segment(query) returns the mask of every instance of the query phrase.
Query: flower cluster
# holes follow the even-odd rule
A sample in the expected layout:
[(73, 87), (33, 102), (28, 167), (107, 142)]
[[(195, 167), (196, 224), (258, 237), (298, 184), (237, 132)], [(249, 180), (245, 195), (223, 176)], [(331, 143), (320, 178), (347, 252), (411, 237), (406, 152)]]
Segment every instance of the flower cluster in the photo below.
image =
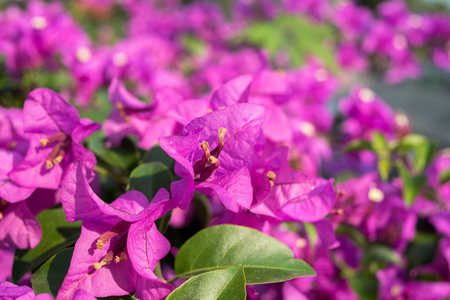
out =
[[(341, 67), (367, 72), (371, 58), (376, 66), (384, 66), (386, 81), (395, 82), (420, 76), (420, 66), (414, 50), (423, 49), (438, 67), (449, 70), (450, 19), (440, 14), (411, 13), (403, 0), (385, 1), (373, 11), (350, 2), (330, 3), (324, 0), (234, 1), (229, 18), (214, 2), (128, 0), (124, 1), (82, 0), (68, 6), (75, 17), (86, 13), (101, 21), (111, 19), (119, 10), (126, 19), (123, 30), (125, 37), (118, 39), (112, 27), (104, 25), (88, 34), (61, 3), (32, 0), (23, 9), (13, 4), (0, 11), (0, 52), (12, 87), (7, 94), (0, 85), (0, 96), (28, 94), (21, 107), (0, 107), (0, 255), (0, 299), (85, 299), (128, 295), (140, 299), (178, 299), (180, 293), (207, 291), (215, 294), (214, 287), (194, 283), (220, 271), (241, 270), (248, 279), (241, 288), (249, 299), (441, 299), (450, 296), (450, 155), (448, 150), (438, 150), (426, 137), (413, 133), (409, 117), (391, 109), (373, 90), (360, 84), (345, 88), (341, 74), (318, 57), (308, 56), (301, 67), (290, 66), (290, 57), (249, 46), (243, 35), (258, 22), (292, 16), (306, 15), (319, 24), (331, 24), (339, 30), (336, 58)], [(269, 236), (274, 244), (260, 244), (268, 253), (275, 248), (293, 252), (287, 267), (275, 257), (268, 257), (281, 265), (258, 265), (260, 259), (242, 251), (220, 236), (212, 242), (216, 253), (182, 249), (203, 228), (226, 225), (251, 228), (258, 234)], [(35, 71), (45, 76), (66, 74), (71, 82), (62, 84), (58, 92), (28, 83)], [(180, 274), (179, 258), (189, 255), (192, 270)], [(48, 227), (47, 212), (63, 217)], [(317, 274), (298, 269), (300, 263), (311, 266)], [(252, 277), (274, 276), (272, 280), (256, 280)], [(236, 296), (223, 287), (224, 297)], [(236, 277), (224, 283), (234, 287)], [(224, 264), (207, 265), (216, 259)], [(338, 103), (333, 111), (333, 97)], [(262, 271), (248, 270), (255, 266)]]

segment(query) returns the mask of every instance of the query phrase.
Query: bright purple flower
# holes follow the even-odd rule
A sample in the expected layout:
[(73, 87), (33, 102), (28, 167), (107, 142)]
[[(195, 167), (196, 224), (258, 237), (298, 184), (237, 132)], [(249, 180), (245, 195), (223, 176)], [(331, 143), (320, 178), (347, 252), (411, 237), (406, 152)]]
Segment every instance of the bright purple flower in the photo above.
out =
[(215, 91), (211, 100), (211, 105), (213, 109), (217, 109), (237, 103), (244, 102), (262, 106), (266, 109), (266, 121), (263, 125), (263, 132), (268, 139), (275, 142), (290, 142), (292, 139), (292, 131), (290, 121), (287, 114), (284, 110), (283, 105), (289, 99), (292, 94), (290, 83), (285, 76), (273, 71), (266, 70), (260, 72), (254, 76), (248, 75), (240, 76), (231, 80)]
[(323, 0), (282, 0), (283, 4), (286, 8), (287, 12), (292, 14), (301, 13), (305, 14), (317, 21), (321, 21), (325, 18), (327, 13), (330, 8), (330, 2)]
[(21, 109), (11, 108), (6, 108), (0, 107), (0, 148), (12, 150), (21, 154), (25, 155), (28, 149), (29, 145), (29, 136), (24, 132), (23, 117), (23, 112)]
[(351, 139), (360, 138), (371, 139), (372, 131), (379, 131), (388, 136), (393, 138), (395, 130), (395, 116), (391, 108), (384, 103), (381, 99), (377, 97), (373, 91), (368, 88), (360, 86), (356, 86), (351, 90), (350, 97), (345, 98), (340, 100), (339, 106), (340, 110), (346, 118), (342, 125), (343, 131), (346, 136)]
[(37, 295), (35, 295), (33, 289), (27, 286), (18, 286), (12, 283), (5, 281), (0, 282), (0, 295), (2, 299), (9, 300), (9, 299), (14, 300), (14, 299), (21, 300), (53, 300), (52, 296), (46, 293)]
[[(1, 45), (0, 52), (6, 56), (7, 68), (12, 74), (17, 74), (24, 70), (45, 66), (53, 69), (57, 67), (54, 61), (55, 55), (63, 53), (65, 48), (83, 35), (81, 29), (64, 9), (61, 3), (55, 2), (48, 4), (42, 1), (29, 1), (26, 11), (21, 11), (16, 7), (12, 6), (6, 10), (6, 17), (1, 27), (6, 29), (0, 34)], [(59, 38), (62, 36), (66, 37), (63, 39)]]
[(440, 68), (444, 69), (445, 70), (450, 71), (450, 44), (449, 42), (442, 47), (438, 47), (434, 48), (432, 55), (434, 63)]
[(93, 95), (97, 90), (105, 81), (105, 76), (104, 71), (107, 65), (108, 52), (103, 49), (99, 50), (94, 49), (90, 44), (90, 42), (83, 40), (76, 44), (66, 50), (63, 57), (63, 61), (70, 70), (71, 75), (74, 80), (74, 97), (77, 104), (83, 107), (87, 107)]
[(334, 205), (335, 199), (335, 193), (332, 184), (332, 180), (310, 177), (290, 167), (287, 158), (287, 148), (281, 147), (270, 152), (272, 153), (262, 159), (256, 160), (252, 170), (252, 186), (253, 184), (255, 202), (250, 209), (252, 213), (268, 216), (283, 221), (299, 221), (310, 222), (319, 220), (326, 216)]
[(156, 265), (170, 250), (170, 244), (155, 226), (154, 221), (175, 207), (168, 192), (163, 189), (159, 190), (155, 197), (149, 205), (148, 199), (141, 193), (136, 191), (129, 191), (110, 204), (106, 203), (96, 196), (90, 187), (83, 173), (80, 163), (74, 163), (64, 179), (61, 197), (63, 207), (70, 222), (77, 220), (83, 220), (82, 233), (76, 244), (70, 268), (57, 297), (63, 299), (71, 299), (76, 290), (82, 289), (97, 297), (104, 297), (114, 295), (125, 295), (136, 290), (136, 297), (147, 299), (159, 299), (164, 297), (174, 289), (156, 277), (153, 272)]
[(28, 95), (24, 105), (24, 131), (30, 135), (30, 146), (25, 158), (7, 175), (19, 185), (32, 188), (42, 188), (57, 189), (67, 166), (72, 162), (78, 160), (82, 161), (84, 173), (91, 179), (93, 175), (93, 169), (96, 163), (95, 156), (82, 146), (82, 141), (93, 132), (99, 129), (100, 125), (88, 119), (80, 119), (77, 110), (66, 102), (59, 94), (47, 89), (36, 89)]
[(341, 66), (347, 69), (354, 70), (360, 72), (366, 71), (369, 66), (369, 62), (366, 56), (362, 52), (358, 46), (352, 43), (344, 43), (339, 46), (338, 51), (336, 57), (337, 60)]
[(166, 113), (174, 106), (182, 100), (180, 95), (169, 90), (162, 92), (156, 94), (153, 102), (148, 104), (141, 101), (135, 97), (125, 88), (121, 82), (116, 79), (114, 79), (109, 88), (109, 96), (114, 108), (108, 120), (105, 121), (104, 128), (106, 135), (113, 145), (117, 146), (124, 137), (129, 134), (135, 135), (139, 138), (138, 146), (144, 149), (149, 149), (153, 147), (159, 137), (167, 136), (173, 134), (176, 128), (177, 122), (166, 116)]
[(14, 261), (15, 247), (11, 246), (5, 246), (0, 244), (0, 254), (2, 258), (0, 261), (0, 281), (11, 281), (12, 279), (12, 270)]
[(391, 266), (383, 270), (379, 270), (376, 275), (380, 283), (378, 297), (381, 300), (400, 299), (423, 300), (440, 300), (450, 295), (450, 283), (446, 282), (432, 282), (411, 280), (407, 278), (405, 271), (395, 266)]
[(401, 0), (390, 0), (381, 3), (376, 7), (382, 19), (392, 25), (396, 26), (404, 22), (408, 18), (409, 14), (409, 10), (407, 5), (405, 1)]
[(416, 234), (416, 229), (417, 215), (413, 209), (407, 208), (402, 197), (400, 181), (395, 181), (391, 183), (380, 182), (376, 173), (370, 173), (359, 178), (353, 179), (338, 186), (340, 193), (336, 207), (337, 216), (333, 216), (334, 221), (339, 222), (347, 223), (359, 228), (367, 237), (371, 242), (379, 241), (390, 245), (395, 249), (403, 251), (406, 247), (408, 242), (412, 240)]
[(367, 31), (373, 18), (371, 13), (368, 9), (361, 6), (358, 6), (354, 3), (350, 1), (346, 1), (337, 4), (333, 14), (331, 17), (335, 24), (337, 26), (344, 37), (349, 40), (354, 40), (359, 37)]
[(0, 165), (0, 199), (3, 199), (9, 202), (14, 203), (24, 200), (30, 196), (36, 188), (30, 187), (24, 187), (18, 184), (9, 177), (8, 173), (12, 170), (22, 161), (23, 157), (21, 153), (11, 150), (0, 149), (0, 161), (2, 162)]
[(256, 139), (259, 135), (265, 114), (263, 107), (242, 103), (209, 113), (202, 117), (192, 120), (182, 131), (180, 136), (175, 136), (158, 139), (161, 147), (172, 157), (176, 160), (175, 173), (183, 179), (171, 183), (171, 191), (173, 199), (177, 201), (181, 209), (187, 209), (195, 190), (211, 195), (216, 193), (228, 209), (237, 212), (241, 208), (249, 208), (252, 201), (252, 189), (250, 181), (250, 174), (255, 148)]

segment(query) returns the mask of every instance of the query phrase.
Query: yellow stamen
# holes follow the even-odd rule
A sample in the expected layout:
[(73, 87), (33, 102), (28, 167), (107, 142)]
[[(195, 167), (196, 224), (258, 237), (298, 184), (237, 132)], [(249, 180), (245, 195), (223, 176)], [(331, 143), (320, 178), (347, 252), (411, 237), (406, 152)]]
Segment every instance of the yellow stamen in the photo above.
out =
[(226, 128), (221, 127), (220, 129), (219, 127), (218, 133), (219, 135), (224, 136), (226, 134), (227, 130)]
[(283, 76), (287, 76), (285, 75), (287, 74), (285, 70), (281, 69), (277, 69), (276, 71), (279, 75)]
[(53, 163), (49, 160), (46, 160), (46, 167), (47, 169), (51, 169), (53, 167)]
[(200, 146), (201, 148), (206, 151), (209, 150), (209, 146), (208, 142), (204, 141), (200, 144)]
[(8, 147), (11, 151), (13, 149), (17, 146), (17, 142), (15, 141), (11, 141), (8, 146)]
[(219, 161), (218, 158), (214, 157), (215, 156), (210, 156), (208, 159), (209, 163), (214, 164), (215, 164)]
[(266, 177), (267, 175), (267, 178), (271, 180), (275, 180), (276, 178), (276, 174), (272, 171), (268, 171)]
[(112, 252), (108, 252), (102, 260), (101, 262), (94, 263), (93, 265), (96, 270), (98, 270), (103, 267), (103, 266), (108, 264), (111, 263), (114, 258)]
[(63, 156), (59, 155), (53, 160), (54, 165), (55, 164), (57, 164), (61, 162), (63, 158)]
[(45, 139), (41, 139), (40, 142), (41, 146), (44, 147), (49, 143), (49, 139), (47, 138), (43, 138)]
[(207, 112), (208, 113), (210, 113), (214, 111), (212, 109), (208, 109)]
[(123, 262), (128, 260), (128, 257), (126, 253), (125, 252), (121, 252), (119, 256), (115, 256), (115, 261), (116, 263)]
[(99, 239), (96, 244), (96, 248), (101, 250), (102, 248), (103, 250), (104, 245), (103, 241), (102, 241)]
[(3, 219), (3, 215), (4, 214), (0, 213), (0, 220)]
[(106, 263), (104, 263), (103, 261), (99, 263), (98, 262), (93, 264), (94, 268), (97, 270), (101, 269), (103, 265), (106, 265)]
[(268, 171), (266, 175), (270, 182), (271, 187), (275, 186), (274, 185), (274, 181), (276, 178), (276, 174), (272, 171)]

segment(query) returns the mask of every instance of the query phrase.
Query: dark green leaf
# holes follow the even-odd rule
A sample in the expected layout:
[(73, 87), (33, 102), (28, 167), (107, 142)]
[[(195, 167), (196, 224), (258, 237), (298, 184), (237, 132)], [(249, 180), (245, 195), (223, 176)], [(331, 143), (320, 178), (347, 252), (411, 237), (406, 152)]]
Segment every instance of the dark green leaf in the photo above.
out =
[(38, 267), (56, 253), (62, 249), (75, 243), (79, 236), (81, 231), (81, 221), (71, 223), (67, 222), (63, 208), (57, 208), (45, 210), (38, 215), (37, 218), (41, 225), (42, 231), (42, 237), (40, 243), (34, 248), (30, 250), (17, 250), (13, 271), (13, 277), (15, 281), (19, 280), (25, 273)]
[(407, 251), (406, 251), (408, 259), (409, 267), (413, 268), (430, 263), (433, 261), (440, 238), (438, 234), (418, 231), (413, 241), (409, 243)]
[(377, 300), (378, 281), (374, 274), (367, 273), (362, 274), (358, 274), (357, 276), (351, 278), (349, 281), (352, 288), (358, 295), (360, 299), (373, 300)]
[(402, 259), (400, 255), (396, 253), (393, 249), (387, 246), (375, 244), (376, 245), (371, 245), (367, 250), (364, 257), (364, 264), (367, 264), (371, 262), (387, 263), (398, 264), (398, 265), (402, 263)]
[(246, 282), (244, 274), (244, 268), (240, 265), (235, 266), (235, 267), (208, 272), (191, 278), (171, 293), (167, 298), (167, 300), (190, 300), (194, 299), (209, 300), (221, 299), (226, 300), (231, 299), (242, 300), (246, 299), (246, 287), (245, 289)]
[(124, 139), (119, 147), (112, 147), (110, 148), (106, 147), (106, 137), (104, 137), (102, 133), (97, 133), (88, 139), (88, 148), (98, 157), (106, 163), (113, 168), (119, 169), (126, 172), (126, 174), (135, 166), (140, 158), (140, 153), (132, 142), (128, 139)]
[(161, 188), (165, 188), (166, 190), (170, 190), (170, 185), (173, 180), (172, 174), (168, 168), (163, 163), (159, 162), (149, 162), (141, 165), (134, 169), (131, 173), (128, 185), (126, 190), (136, 190), (141, 192), (145, 194), (149, 200), (153, 199), (157, 192)]
[(399, 170), (400, 177), (402, 178), (403, 184), (403, 197), (405, 202), (408, 206), (412, 205), (417, 195), (426, 182), (426, 177), (422, 174), (415, 176), (411, 175), (409, 171), (403, 163), (399, 160), (397, 162), (397, 166)]
[(202, 230), (188, 240), (180, 249), (176, 257), (175, 264), (175, 269), (178, 277), (191, 277), (201, 273), (223, 268), (227, 268), (242, 264), (244, 268), (247, 284), (259, 284), (273, 282), (281, 282), (294, 278), (304, 276), (314, 276), (315, 272), (308, 264), (299, 259), (293, 259), (293, 255), (289, 247), (273, 238), (254, 229), (246, 227), (233, 225), (219, 225)]
[(175, 162), (175, 160), (166, 153), (159, 145), (155, 145), (148, 151), (143, 155), (142, 162), (145, 163), (151, 162), (155, 162), (159, 161), (165, 165), (170, 169), (168, 170), (173, 170)]
[(31, 280), (33, 288), (36, 294), (48, 293), (54, 297), (56, 296), (68, 271), (72, 257), (73, 252), (73, 248), (68, 248), (70, 249), (65, 249), (59, 252), (52, 257), (35, 272), (32, 276)]
[(99, 89), (95, 94), (90, 104), (89, 109), (79, 109), (80, 118), (88, 118), (95, 122), (102, 123), (107, 119), (110, 112), (112, 108), (112, 104), (109, 100), (109, 96), (106, 89)]

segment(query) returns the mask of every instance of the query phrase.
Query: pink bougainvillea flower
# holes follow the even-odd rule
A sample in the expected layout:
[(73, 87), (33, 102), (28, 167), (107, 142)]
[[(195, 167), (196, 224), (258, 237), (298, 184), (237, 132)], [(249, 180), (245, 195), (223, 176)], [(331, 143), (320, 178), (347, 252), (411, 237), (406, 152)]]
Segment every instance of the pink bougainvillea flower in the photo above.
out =
[(177, 93), (169, 90), (157, 93), (152, 103), (145, 103), (132, 95), (123, 85), (119, 80), (114, 79), (109, 88), (109, 96), (114, 108), (109, 118), (105, 123), (104, 127), (106, 135), (113, 145), (118, 145), (123, 138), (129, 134), (137, 136), (139, 140), (138, 146), (144, 149), (149, 149), (156, 143), (158, 138), (173, 134), (177, 124), (175, 120), (166, 116), (166, 112), (176, 104), (182, 100), (181, 96)]
[(39, 188), (58, 189), (63, 175), (68, 165), (75, 160), (81, 160), (83, 167), (83, 172), (91, 179), (93, 175), (93, 169), (96, 163), (95, 156), (82, 146), (82, 140), (100, 128), (100, 124), (94, 123), (88, 119), (80, 119), (77, 110), (66, 102), (60, 95), (48, 89), (37, 89), (29, 94), (25, 102), (23, 119), (25, 132), (30, 135), (30, 145), (27, 153), (23, 160), (13, 168), (13, 170), (7, 175), (19, 185), (32, 188)]
[(332, 180), (328, 180), (308, 176), (299, 171), (293, 169), (289, 166), (287, 156), (289, 150), (285, 147), (278, 147), (263, 159), (256, 160), (252, 171), (252, 182), (255, 193), (254, 194), (255, 202), (250, 209), (252, 213), (268, 216), (281, 221), (302, 221), (307, 222), (318, 221), (327, 215), (333, 207), (336, 198), (332, 183)]
[(12, 108), (6, 108), (0, 107), (0, 148), (6, 149), (13, 150), (22, 154), (25, 155), (28, 149), (29, 145), (29, 139), (28, 135), (24, 132), (23, 119), (23, 113), (22, 109)]
[(170, 245), (166, 238), (159, 232), (154, 223), (156, 219), (174, 208), (168, 192), (163, 189), (159, 190), (150, 204), (145, 196), (137, 191), (129, 191), (110, 204), (106, 203), (95, 195), (85, 177), (81, 165), (78, 161), (72, 165), (64, 180), (61, 195), (62, 204), (69, 221), (83, 220), (81, 236), (76, 244), (70, 268), (58, 294), (58, 299), (71, 299), (76, 291), (81, 289), (97, 297), (103, 297), (115, 295), (124, 295), (136, 291), (136, 297), (142, 299), (159, 299), (164, 297), (174, 289), (156, 277), (153, 272), (156, 265), (170, 250)]
[(347, 139), (363, 138), (370, 139), (373, 131), (380, 131), (388, 137), (390, 138), (394, 136), (396, 124), (395, 121), (395, 115), (391, 108), (386, 104), (369, 88), (361, 86), (356, 86), (350, 91), (350, 96), (340, 100), (339, 104), (339, 108), (346, 118), (342, 125), (343, 131)]
[(263, 107), (242, 103), (209, 113), (202, 117), (192, 120), (182, 131), (180, 136), (160, 138), (159, 142), (162, 148), (172, 157), (176, 160), (175, 173), (183, 179), (171, 183), (172, 198), (179, 203), (180, 208), (187, 209), (195, 190), (210, 195), (217, 194), (227, 209), (237, 212), (242, 208), (249, 208), (252, 201), (252, 189), (250, 179), (250, 172), (253, 160), (256, 140), (260, 133), (261, 127), (264, 121), (265, 111)]
[(10, 282), (4, 281), (0, 283), (0, 294), (3, 299), (9, 299), (38, 300), (53, 300), (53, 297), (47, 293), (36, 295), (32, 288), (25, 286), (18, 286)]

